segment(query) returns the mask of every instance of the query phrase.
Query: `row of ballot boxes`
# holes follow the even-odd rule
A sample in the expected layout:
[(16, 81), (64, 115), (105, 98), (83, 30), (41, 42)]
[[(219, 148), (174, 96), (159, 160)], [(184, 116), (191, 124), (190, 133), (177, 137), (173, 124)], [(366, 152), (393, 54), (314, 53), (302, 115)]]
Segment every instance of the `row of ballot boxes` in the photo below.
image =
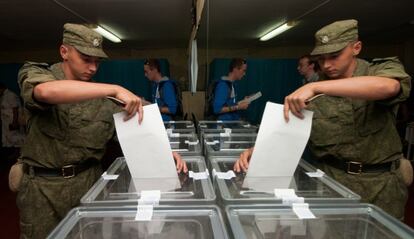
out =
[(231, 232), (226, 229), (224, 220), (219, 208), (215, 206), (159, 206), (153, 208), (151, 220), (138, 220), (139, 208), (131, 206), (99, 207), (79, 207), (72, 210), (53, 232), (49, 236), (49, 238), (106, 238), (110, 239), (127, 238), (178, 238), (183, 239), (218, 238), (222, 239), (231, 238), (243, 239), (252, 238), (274, 238), (278, 239), (291, 238), (340, 238), (349, 239), (362, 238), (366, 239), (401, 238), (413, 238), (412, 230), (376, 207), (368, 204), (354, 204), (324, 205), (316, 204), (309, 207), (315, 215), (315, 219), (299, 219), (292, 207), (281, 205), (237, 205), (225, 207), (225, 213), (229, 222)]
[[(81, 199), (81, 207), (73, 209), (50, 235), (49, 238), (353, 238), (414, 238), (414, 231), (403, 223), (391, 217), (375, 206), (367, 204), (360, 204), (360, 197), (305, 161), (301, 160), (293, 177), (266, 177), (250, 178), (244, 173), (232, 173), (233, 165), (242, 151), (253, 146), (257, 135), (257, 128), (250, 132), (222, 132), (228, 125), (208, 121), (195, 127), (191, 122), (168, 122), (169, 126), (172, 131), (168, 132), (172, 149), (181, 152), (190, 172), (178, 174), (178, 179), (138, 179), (132, 178), (124, 158), (118, 158)], [(232, 122), (238, 129), (246, 130), (248, 124), (244, 122)], [(186, 150), (195, 145), (199, 145), (197, 150)], [(202, 130), (218, 130), (217, 134)]]

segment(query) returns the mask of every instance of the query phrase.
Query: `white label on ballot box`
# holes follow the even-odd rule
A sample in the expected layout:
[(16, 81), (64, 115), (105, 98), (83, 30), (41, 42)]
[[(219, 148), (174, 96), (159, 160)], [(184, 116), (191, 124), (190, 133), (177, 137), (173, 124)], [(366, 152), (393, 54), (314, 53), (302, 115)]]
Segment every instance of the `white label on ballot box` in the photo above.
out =
[(310, 211), (309, 206), (309, 204), (305, 203), (293, 203), (292, 206), (292, 208), (296, 215), (301, 219), (312, 219), (316, 218), (314, 214)]
[(106, 170), (102, 175), (102, 178), (105, 180), (115, 180), (120, 176), (118, 175), (113, 175), (107, 174)]
[(137, 207), (137, 211), (135, 219), (137, 221), (151, 221), (153, 214), (153, 205), (138, 205)]
[(318, 170), (314, 172), (306, 172), (306, 174), (310, 177), (315, 177), (320, 178), (318, 177), (323, 177), (325, 173), (321, 170), (320, 169), (316, 169)]
[(189, 177), (195, 179), (193, 180), (207, 179), (209, 176), (208, 170), (204, 171), (206, 172), (197, 172), (189, 171)]
[(144, 190), (139, 194), (141, 195), (139, 201), (138, 199), (138, 204), (141, 205), (158, 205), (161, 197), (161, 191), (159, 190)]
[(274, 189), (274, 193), (276, 198), (282, 199), (283, 204), (304, 203), (304, 198), (302, 197), (298, 197), (293, 189)]
[(213, 177), (216, 177), (220, 179), (226, 179), (226, 180), (230, 179), (237, 176), (235, 174), (234, 171), (230, 170), (229, 170), (226, 172), (217, 172), (214, 168), (213, 170)]
[(185, 143), (189, 145), (195, 145), (199, 144), (199, 141), (198, 140), (194, 141), (185, 140)]

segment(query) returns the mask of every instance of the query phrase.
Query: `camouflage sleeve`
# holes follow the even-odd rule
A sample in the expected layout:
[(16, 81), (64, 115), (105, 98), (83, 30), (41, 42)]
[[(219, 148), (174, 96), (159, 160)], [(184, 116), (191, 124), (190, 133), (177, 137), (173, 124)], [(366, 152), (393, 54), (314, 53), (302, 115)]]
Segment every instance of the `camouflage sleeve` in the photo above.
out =
[(33, 96), (33, 91), (36, 85), (46, 82), (51, 81), (56, 79), (48, 68), (48, 64), (44, 63), (26, 62), (20, 69), (18, 73), (18, 83), (21, 90), (21, 96), (23, 99), (25, 108), (30, 111), (35, 110), (44, 110), (46, 109), (51, 105), (37, 101)]
[(395, 79), (400, 82), (400, 92), (395, 96), (386, 100), (380, 101), (381, 103), (389, 105), (394, 105), (404, 101), (408, 98), (410, 94), (411, 84), (411, 77), (405, 72), (404, 67), (397, 57), (390, 57), (388, 58), (374, 59), (373, 64), (370, 70), (370, 75), (386, 77)]

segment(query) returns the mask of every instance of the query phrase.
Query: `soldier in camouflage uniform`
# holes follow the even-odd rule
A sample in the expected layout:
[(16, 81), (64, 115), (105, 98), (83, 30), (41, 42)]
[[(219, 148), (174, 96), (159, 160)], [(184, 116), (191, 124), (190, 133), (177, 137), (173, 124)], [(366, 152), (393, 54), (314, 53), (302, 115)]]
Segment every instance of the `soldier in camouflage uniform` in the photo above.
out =
[[(27, 62), (20, 70), (18, 76), (18, 81), (25, 108), (29, 111), (28, 124), (28, 134), (25, 144), (22, 149), (20, 161), (23, 162), (23, 176), (17, 197), (17, 204), (20, 211), (20, 218), (21, 238), (45, 238), (70, 209), (79, 204), (80, 197), (89, 189), (101, 174), (101, 168), (99, 162), (104, 153), (106, 144), (114, 135), (114, 127), (112, 114), (125, 109), (129, 119), (138, 112), (140, 122), (142, 118), (142, 106), (140, 98), (129, 91), (117, 85), (103, 84), (90, 82), (91, 78), (97, 71), (101, 58), (107, 57), (102, 48), (102, 37), (90, 29), (82, 25), (72, 24), (64, 24), (63, 43), (60, 47), (60, 52), (63, 62), (50, 66), (44, 63)], [(126, 103), (123, 108), (104, 97), (112, 96)]]
[[(361, 50), (362, 44), (358, 39), (357, 20), (346, 20), (333, 23), (322, 28), (315, 34), (316, 45), (311, 54), (317, 57), (322, 73), (320, 80), (303, 86), (285, 98), (284, 115), (288, 122), (289, 110), (297, 117), (303, 118), (302, 109), (308, 109), (314, 111), (309, 147), (314, 158), (319, 164), (320, 168), (329, 175), (361, 196), (363, 202), (373, 203), (397, 218), (402, 219), (404, 215), (404, 209), (407, 198), (407, 188), (403, 181), (399, 167), (402, 156), (402, 149), (401, 142), (395, 127), (395, 116), (398, 104), (408, 98), (410, 90), (410, 76), (406, 74), (403, 67), (396, 57), (378, 59), (368, 62), (357, 57)], [(246, 170), (249, 154), (248, 150), (235, 165), (235, 171)]]
[[(41, 63), (28, 62), (19, 70), (18, 79), (25, 108), (29, 111), (28, 124), (28, 134), (19, 161), (23, 163), (24, 174), (18, 189), (17, 204), (20, 211), (20, 218), (21, 238), (45, 238), (70, 209), (78, 205), (81, 198), (99, 177), (102, 173), (99, 160), (103, 157), (107, 142), (115, 135), (114, 131), (113, 114), (122, 110), (127, 112), (125, 120), (131, 119), (137, 112), (139, 123), (143, 118), (143, 110), (140, 98), (122, 87), (115, 85), (89, 82), (97, 70), (101, 59), (107, 57), (102, 48), (102, 37), (86, 26), (75, 24), (64, 24), (63, 43), (60, 47), (60, 52), (63, 62), (52, 65)], [(177, 172), (187, 171), (186, 164), (177, 153), (173, 153), (177, 166)], [(108, 95), (124, 103), (122, 107), (107, 99)]]

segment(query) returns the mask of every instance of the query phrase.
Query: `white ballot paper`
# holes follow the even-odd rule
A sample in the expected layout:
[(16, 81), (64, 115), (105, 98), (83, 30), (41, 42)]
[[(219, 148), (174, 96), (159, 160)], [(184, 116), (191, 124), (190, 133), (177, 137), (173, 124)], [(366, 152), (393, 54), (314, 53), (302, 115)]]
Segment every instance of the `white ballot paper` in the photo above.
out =
[(131, 174), (132, 178), (171, 178), (173, 180), (178, 182), (178, 177), (167, 134), (157, 104), (152, 104), (143, 107), (144, 111), (144, 117), (142, 123), (138, 125), (138, 114), (128, 121), (124, 121), (125, 112), (121, 112), (114, 115), (115, 124), (118, 138), (124, 155)]
[(253, 101), (261, 97), (262, 95), (260, 91), (256, 93), (247, 98), (240, 101), (241, 102), (248, 102), (249, 104)]
[(305, 110), (302, 111), (305, 119), (300, 119), (289, 112), (289, 122), (286, 122), (283, 116), (283, 105), (270, 102), (267, 102), (257, 137), (246, 178), (253, 177), (267, 177), (282, 176), (284, 177), (293, 176), (306, 145), (310, 135), (313, 112)]

